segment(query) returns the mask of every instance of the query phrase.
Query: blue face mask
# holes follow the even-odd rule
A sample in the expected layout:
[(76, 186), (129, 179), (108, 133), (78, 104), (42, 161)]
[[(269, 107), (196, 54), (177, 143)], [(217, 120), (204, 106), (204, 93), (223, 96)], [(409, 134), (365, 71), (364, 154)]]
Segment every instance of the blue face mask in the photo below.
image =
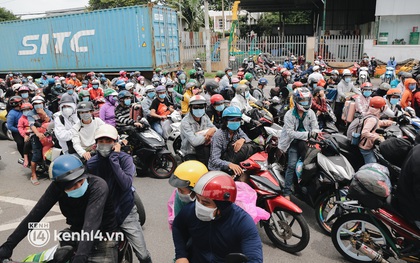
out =
[(309, 105), (309, 101), (301, 101), (299, 104), (303, 106), (308, 106)]
[(416, 89), (416, 84), (410, 84), (409, 87), (410, 90), (412, 91)]
[(345, 78), (345, 80), (344, 78), (345, 82), (349, 83), (351, 80), (351, 78)]
[(181, 80), (180, 81), (181, 84), (185, 84), (186, 80), (183, 79)]
[(399, 102), (400, 101), (399, 98), (391, 98), (390, 100), (390, 104), (393, 105), (397, 105)]
[(205, 109), (192, 109), (192, 112), (195, 117), (201, 118), (205, 113)]
[(155, 92), (150, 92), (146, 95), (150, 98), (153, 99), (155, 96)]
[(166, 94), (159, 94), (159, 98), (163, 99), (166, 98)]
[(92, 86), (94, 89), (98, 89), (99, 87), (99, 85), (94, 85)]
[(34, 107), (35, 111), (37, 109), (42, 109), (43, 107), (43, 105), (41, 104), (38, 104), (34, 105)]
[(59, 88), (57, 89), (61, 88), (61, 85), (56, 85), (56, 88)]
[(231, 76), (234, 74), (232, 72), (228, 72), (228, 76), (232, 77)]
[(234, 131), (238, 130), (241, 125), (241, 122), (239, 121), (228, 121), (227, 126), (228, 129)]
[(74, 92), (74, 90), (69, 90), (66, 92), (70, 95), (72, 95)]
[(90, 97), (83, 97), (83, 101), (89, 101)]
[(131, 99), (125, 99), (124, 102), (125, 105), (127, 106), (131, 105)]
[(236, 84), (232, 84), (232, 87), (236, 89), (238, 85), (237, 82)]
[(30, 112), (30, 110), (25, 110), (22, 112), (24, 116), (28, 116), (28, 115)]
[(77, 189), (67, 192), (65, 193), (71, 198), (79, 198), (83, 196), (87, 190), (88, 186), (88, 183), (86, 179), (85, 179), (84, 183)]
[(363, 95), (366, 97), (370, 97), (372, 95), (372, 91), (363, 91)]
[(314, 83), (313, 86), (314, 89), (318, 88), (317, 87), (317, 83)]
[(222, 105), (218, 105), (215, 107), (216, 111), (219, 111), (220, 112), (224, 110), (225, 106), (224, 104), (220, 104)]
[(21, 97), (25, 99), (29, 97), (29, 94), (27, 93), (23, 93), (22, 92)]
[(88, 86), (86, 84), (82, 84), (82, 88), (84, 89)]
[(245, 93), (245, 97), (247, 100), (250, 96), (250, 95), (249, 91), (246, 91)]

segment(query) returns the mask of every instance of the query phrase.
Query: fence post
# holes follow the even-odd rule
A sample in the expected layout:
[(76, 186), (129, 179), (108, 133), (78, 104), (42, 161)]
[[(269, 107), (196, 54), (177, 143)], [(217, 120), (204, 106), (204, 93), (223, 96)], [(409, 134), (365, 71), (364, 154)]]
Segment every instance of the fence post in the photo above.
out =
[(228, 41), (226, 38), (222, 37), (221, 39), (220, 37), (220, 58), (221, 66), (222, 64), (225, 69), (229, 64), (229, 54)]
[(313, 62), (314, 58), (315, 50), (315, 37), (307, 37), (306, 40), (306, 53), (305, 55), (307, 62), (308, 60)]

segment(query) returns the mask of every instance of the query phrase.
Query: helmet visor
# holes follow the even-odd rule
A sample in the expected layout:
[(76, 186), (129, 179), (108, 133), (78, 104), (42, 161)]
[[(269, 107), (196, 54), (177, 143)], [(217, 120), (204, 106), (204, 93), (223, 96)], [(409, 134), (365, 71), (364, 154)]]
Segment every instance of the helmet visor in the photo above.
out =
[(191, 181), (183, 180), (179, 178), (174, 174), (173, 173), (169, 179), (169, 184), (174, 187), (179, 188), (185, 188), (189, 186)]

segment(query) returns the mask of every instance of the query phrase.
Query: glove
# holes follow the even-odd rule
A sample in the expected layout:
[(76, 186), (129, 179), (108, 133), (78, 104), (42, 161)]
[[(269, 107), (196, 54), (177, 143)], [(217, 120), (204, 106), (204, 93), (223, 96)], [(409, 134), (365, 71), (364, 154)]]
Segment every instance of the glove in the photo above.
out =
[(3, 246), (1, 246), (0, 249), (0, 262), (1, 262), (5, 259), (9, 259), (12, 255), (13, 250), (7, 247)]

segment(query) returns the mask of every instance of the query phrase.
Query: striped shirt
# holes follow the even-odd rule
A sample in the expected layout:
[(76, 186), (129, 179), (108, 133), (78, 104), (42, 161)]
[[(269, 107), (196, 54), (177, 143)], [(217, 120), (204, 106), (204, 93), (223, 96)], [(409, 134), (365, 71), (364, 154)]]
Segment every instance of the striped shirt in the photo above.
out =
[(116, 129), (120, 131), (120, 129), (124, 127), (128, 125), (134, 125), (134, 120), (130, 118), (130, 107), (124, 107), (120, 105), (118, 105), (115, 110)]

